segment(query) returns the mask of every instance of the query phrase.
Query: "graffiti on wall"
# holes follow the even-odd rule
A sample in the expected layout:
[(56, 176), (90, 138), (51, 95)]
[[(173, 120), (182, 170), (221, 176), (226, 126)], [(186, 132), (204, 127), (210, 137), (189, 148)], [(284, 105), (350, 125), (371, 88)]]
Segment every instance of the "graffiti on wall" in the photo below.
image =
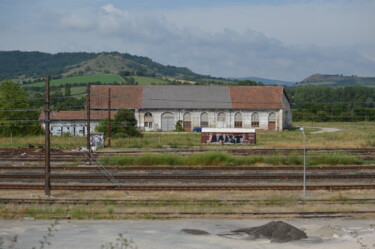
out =
[(253, 134), (245, 133), (244, 134), (240, 133), (205, 133), (207, 134), (202, 134), (202, 142), (208, 144), (246, 144), (253, 143), (252, 138), (253, 138)]

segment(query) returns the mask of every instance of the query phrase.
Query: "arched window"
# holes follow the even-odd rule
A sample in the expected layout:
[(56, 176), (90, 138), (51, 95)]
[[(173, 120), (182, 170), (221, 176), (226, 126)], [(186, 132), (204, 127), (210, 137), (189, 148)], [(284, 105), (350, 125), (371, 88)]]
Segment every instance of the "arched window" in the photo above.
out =
[(164, 112), (161, 116), (161, 127), (162, 131), (173, 131), (175, 128), (174, 114), (169, 112), (165, 113)]
[(259, 127), (259, 114), (256, 112), (252, 114), (251, 121), (251, 126), (254, 127)]
[(186, 112), (183, 117), (183, 126), (184, 130), (191, 130), (191, 114), (188, 112)]
[(276, 126), (276, 114), (272, 112), (272, 113), (269, 114), (268, 119), (268, 129), (271, 130), (275, 130)]
[(200, 126), (203, 127), (209, 127), (208, 118), (208, 113), (205, 112), (201, 114), (201, 119)]
[(224, 128), (225, 126), (225, 114), (221, 112), (221, 113), (218, 114), (217, 119), (217, 127), (220, 128)]
[(276, 114), (274, 113), (270, 113), (269, 116), (268, 120), (270, 121), (268, 122), (274, 122), (275, 124), (276, 120)]
[(234, 119), (234, 127), (237, 128), (242, 128), (242, 113), (239, 112), (235, 114)]
[(145, 113), (144, 118), (144, 127), (147, 128), (152, 128), (153, 124), (153, 117), (151, 113), (150, 112), (146, 112), (148, 113)]

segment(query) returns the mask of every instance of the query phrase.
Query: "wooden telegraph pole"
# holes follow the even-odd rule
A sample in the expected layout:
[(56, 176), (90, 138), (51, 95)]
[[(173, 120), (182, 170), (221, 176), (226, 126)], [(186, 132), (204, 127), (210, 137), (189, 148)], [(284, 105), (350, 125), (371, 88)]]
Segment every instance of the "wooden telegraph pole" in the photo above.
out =
[(109, 88), (108, 91), (108, 123), (107, 127), (108, 141), (108, 147), (111, 147), (111, 88)]
[(90, 129), (90, 121), (91, 123), (90, 114), (90, 107), (91, 109), (90, 100), (90, 83), (88, 83), (87, 90), (87, 146), (89, 161), (90, 166), (91, 164), (91, 147), (90, 134), (91, 136)]
[(46, 76), (45, 79), (45, 110), (44, 108), (45, 118), (44, 122), (45, 126), (45, 194), (46, 196), (50, 196), (51, 192), (50, 177), (50, 129), (50, 76)]

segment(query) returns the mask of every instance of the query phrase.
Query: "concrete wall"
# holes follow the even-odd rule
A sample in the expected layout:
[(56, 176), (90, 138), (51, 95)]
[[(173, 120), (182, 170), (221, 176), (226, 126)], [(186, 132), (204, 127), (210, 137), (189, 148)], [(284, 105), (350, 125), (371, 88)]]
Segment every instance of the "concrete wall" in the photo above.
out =
[(282, 121), (283, 119), (282, 126), (283, 126), (282, 128), (292, 127), (292, 113), (290, 104), (288, 100), (284, 94), (282, 99), (284, 107), (284, 109), (279, 111), (283, 112), (282, 113)]

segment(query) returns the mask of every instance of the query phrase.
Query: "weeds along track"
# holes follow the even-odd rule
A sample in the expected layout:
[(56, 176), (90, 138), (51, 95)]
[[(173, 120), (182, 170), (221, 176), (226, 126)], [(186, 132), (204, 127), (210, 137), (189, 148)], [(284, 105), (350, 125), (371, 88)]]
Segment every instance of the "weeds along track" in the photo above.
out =
[[(93, 213), (77, 214), (73, 214), (72, 216), (69, 214), (61, 216), (61, 214), (57, 215), (53, 212), (42, 209), (38, 211), (38, 215), (45, 218), (57, 220), (62, 219), (82, 219), (86, 214), (86, 219), (96, 217), (101, 217), (98, 219), (153, 219), (183, 219), (202, 218), (207, 219), (209, 218), (232, 219), (303, 219), (344, 218), (350, 218), (354, 219), (356, 218), (373, 217), (375, 214), (375, 210), (361, 211), (357, 210), (349, 211), (307, 211), (285, 212), (239, 212), (235, 211), (201, 212), (175, 211), (171, 212), (161, 211), (148, 211), (144, 212), (140, 211), (132, 211), (128, 212), (124, 211), (114, 211), (108, 214), (108, 211), (97, 211)], [(20, 218), (24, 216), (22, 212), (14, 211), (8, 211), (2, 216), (6, 218), (10, 217), (14, 218), (21, 214)]]
[[(30, 215), (25, 207), (29, 205), (39, 212), (35, 213), (35, 218), (66, 219), (80, 219), (85, 218), (102, 217), (98, 219), (127, 219), (131, 218), (152, 219), (218, 218), (232, 219), (242, 218), (306, 218), (310, 219), (315, 218), (358, 218), (371, 217), (375, 216), (375, 211), (371, 207), (375, 200), (373, 199), (354, 199), (343, 201), (333, 201), (315, 200), (288, 202), (272, 202), (265, 200), (200, 200), (188, 201), (166, 200), (94, 200), (46, 199), (0, 199), (0, 203), (7, 209), (1, 216), (12, 218)], [(333, 211), (331, 210), (333, 205), (340, 207), (348, 203), (351, 208)], [(297, 209), (314, 206), (318, 205), (321, 210), (302, 211)], [(282, 211), (272, 210), (272, 207), (283, 207), (288, 207), (288, 211)], [(22, 206), (22, 209), (14, 208), (17, 207)], [(74, 210), (80, 210), (78, 213)]]
[[(98, 151), (92, 154), (93, 157), (97, 159), (103, 156), (120, 155), (141, 155), (145, 153), (176, 153), (186, 155), (197, 153), (213, 151), (226, 152), (238, 156), (263, 155), (276, 155), (303, 154), (303, 149), (268, 149), (246, 148), (237, 149), (227, 148), (221, 148), (219, 149), (164, 149), (142, 150), (130, 150), (108, 151)], [(35, 149), (17, 148), (10, 148), (4, 149), (0, 149), (0, 161), (17, 161), (21, 162), (44, 161), (44, 148)], [(321, 149), (306, 149), (310, 156), (325, 153), (344, 153), (350, 155), (356, 155), (360, 157), (364, 160), (375, 160), (375, 148), (356, 148), (334, 149), (323, 148)], [(52, 162), (88, 162), (89, 158), (88, 153), (83, 151), (66, 151), (55, 149), (53, 149), (50, 154)]]
[(115, 199), (57, 199), (49, 198), (43, 199), (21, 198), (0, 198), (0, 203), (5, 204), (47, 204), (51, 205), (55, 204), (72, 205), (86, 205), (93, 204), (114, 205), (114, 204), (126, 206), (173, 206), (198, 205), (225, 206), (229, 205), (233, 206), (242, 205), (285, 205), (283, 204), (304, 205), (319, 204), (332, 205), (351, 204), (349, 205), (360, 204), (375, 204), (375, 199), (347, 199), (327, 200), (323, 199), (293, 200), (260, 200), (256, 199), (244, 200), (223, 200), (211, 199), (201, 200), (197, 199), (191, 200), (177, 200), (161, 199), (157, 200), (145, 199), (140, 199), (136, 200), (132, 199), (123, 200)]
[[(63, 184), (88, 185), (98, 184), (100, 186), (110, 183), (110, 179), (115, 179), (119, 186), (128, 188), (132, 186), (137, 188), (146, 187), (149, 189), (152, 186), (164, 188), (171, 187), (168, 189), (184, 190), (190, 186), (195, 188), (199, 186), (202, 188), (202, 184), (210, 185), (218, 190), (222, 187), (230, 189), (243, 186), (250, 191), (253, 186), (258, 189), (261, 185), (265, 190), (269, 186), (290, 185), (302, 183), (303, 177), (303, 167), (299, 166), (255, 167), (204, 167), (200, 168), (180, 167), (145, 167), (107, 168), (105, 174), (98, 168), (93, 166), (75, 167), (55, 167), (51, 169), (50, 179), (52, 184)], [(354, 186), (370, 185), (375, 184), (375, 166), (366, 165), (368, 166), (341, 166), (319, 167), (309, 167), (307, 173), (306, 178), (309, 186), (320, 185), (339, 185), (356, 187)], [(0, 169), (0, 183), (6, 184), (35, 183), (40, 183), (45, 178), (44, 171), (44, 167), (2, 166)], [(111, 178), (107, 177), (109, 173)]]

